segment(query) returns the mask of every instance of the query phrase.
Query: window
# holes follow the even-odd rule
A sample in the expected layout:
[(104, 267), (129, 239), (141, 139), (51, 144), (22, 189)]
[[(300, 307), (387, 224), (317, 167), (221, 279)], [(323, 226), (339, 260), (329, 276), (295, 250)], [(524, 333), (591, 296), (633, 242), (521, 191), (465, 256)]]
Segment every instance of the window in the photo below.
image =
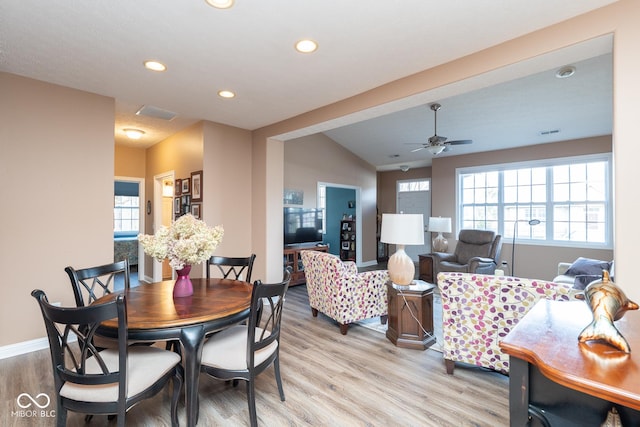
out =
[(114, 199), (114, 234), (117, 236), (136, 236), (139, 232), (139, 196), (126, 196), (116, 195)]
[[(499, 165), (457, 170), (460, 227), (492, 230), (511, 240), (515, 234), (518, 239), (545, 242), (545, 244), (576, 245), (587, 247), (610, 247), (612, 234), (610, 196), (610, 155), (593, 155), (504, 166)], [(529, 220), (538, 220), (539, 224), (529, 224)]]
[[(323, 211), (326, 211), (326, 185), (324, 184), (318, 183), (317, 192), (317, 205), (319, 209), (323, 209)], [(326, 234), (327, 230), (326, 223), (326, 216), (328, 215), (323, 215), (322, 222), (322, 234)]]
[(414, 181), (399, 181), (397, 189), (398, 192), (405, 192), (426, 191), (430, 191), (430, 180), (416, 180)]

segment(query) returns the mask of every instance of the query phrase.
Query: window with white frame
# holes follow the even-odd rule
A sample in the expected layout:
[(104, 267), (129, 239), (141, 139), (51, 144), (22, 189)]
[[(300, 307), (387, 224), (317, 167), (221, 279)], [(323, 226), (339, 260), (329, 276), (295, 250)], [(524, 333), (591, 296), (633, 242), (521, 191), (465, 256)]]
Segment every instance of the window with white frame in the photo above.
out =
[[(554, 245), (578, 245), (586, 247), (610, 247), (612, 234), (610, 194), (611, 190), (610, 175), (611, 155), (603, 154), (530, 162), (519, 164), (487, 166), (457, 170), (459, 220), (461, 228), (482, 229), (492, 230), (511, 240), (515, 234), (517, 239), (543, 242)], [(531, 224), (530, 220), (538, 220)]]
[[(322, 209), (326, 212), (326, 185), (319, 183), (317, 189), (317, 204), (318, 208)], [(322, 218), (322, 234), (326, 234), (327, 229), (326, 224), (326, 214)]]
[(408, 180), (406, 181), (398, 181), (397, 186), (397, 192), (407, 192), (426, 191), (430, 191), (430, 180)]
[(114, 195), (114, 233), (116, 236), (129, 235), (134, 236), (138, 234), (139, 230), (139, 196), (130, 196)]

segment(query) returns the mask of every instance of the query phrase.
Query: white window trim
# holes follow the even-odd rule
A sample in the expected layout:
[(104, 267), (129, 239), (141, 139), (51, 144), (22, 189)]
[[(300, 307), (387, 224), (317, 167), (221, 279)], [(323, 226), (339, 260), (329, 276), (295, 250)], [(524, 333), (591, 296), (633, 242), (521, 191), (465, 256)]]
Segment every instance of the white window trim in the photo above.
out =
[[(460, 231), (462, 224), (461, 187), (462, 183), (460, 177), (464, 174), (511, 170), (513, 169), (543, 167), (549, 167), (574, 163), (580, 163), (596, 161), (604, 161), (606, 165), (607, 184), (605, 190), (605, 198), (607, 202), (606, 219), (607, 228), (606, 232), (605, 243), (598, 243), (545, 240), (534, 240), (517, 237), (518, 244), (525, 244), (529, 245), (597, 249), (613, 249), (613, 222), (612, 183), (613, 177), (612, 153), (598, 153), (591, 154), (565, 157), (496, 164), (482, 165), (470, 167), (456, 168), (455, 172), (456, 188), (456, 229)], [(503, 234), (504, 224), (502, 218), (499, 218), (499, 232)], [(502, 207), (503, 203), (499, 200), (499, 206)], [(546, 202), (548, 207), (550, 202)]]

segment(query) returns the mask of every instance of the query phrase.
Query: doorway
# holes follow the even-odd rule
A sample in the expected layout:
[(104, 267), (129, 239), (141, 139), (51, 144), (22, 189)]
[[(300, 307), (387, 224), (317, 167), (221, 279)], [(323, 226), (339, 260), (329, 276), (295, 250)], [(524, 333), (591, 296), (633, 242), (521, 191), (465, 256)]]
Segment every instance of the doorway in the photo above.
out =
[(402, 180), (397, 182), (396, 189), (396, 199), (397, 213), (414, 214), (422, 214), (424, 225), (424, 245), (409, 245), (405, 247), (405, 251), (414, 262), (418, 262), (418, 255), (431, 252), (431, 242), (429, 238), (426, 225), (431, 214), (431, 179), (410, 180)]
[(360, 188), (353, 186), (319, 182), (317, 191), (318, 197), (317, 204), (318, 208), (323, 208), (325, 211), (324, 243), (329, 244), (329, 252), (338, 256), (340, 253), (340, 223), (344, 216), (352, 215), (356, 222), (356, 265), (360, 266), (362, 262), (362, 225), (361, 217), (362, 213), (360, 201)]
[[(174, 178), (175, 174), (174, 171), (170, 171), (154, 176), (154, 199), (153, 231), (154, 235), (162, 226), (169, 226), (173, 220), (173, 192), (165, 194), (163, 194), (163, 188), (168, 187), (166, 183), (171, 183), (171, 188), (173, 188)], [(174, 273), (167, 259), (161, 262), (153, 260), (153, 281), (157, 282), (164, 280), (172, 279)]]
[(144, 198), (144, 178), (116, 176), (114, 180), (114, 263), (127, 257), (133, 274), (137, 273), (140, 277), (144, 277), (144, 253), (142, 247), (137, 242), (137, 235), (144, 230), (145, 224), (144, 206), (142, 202)]

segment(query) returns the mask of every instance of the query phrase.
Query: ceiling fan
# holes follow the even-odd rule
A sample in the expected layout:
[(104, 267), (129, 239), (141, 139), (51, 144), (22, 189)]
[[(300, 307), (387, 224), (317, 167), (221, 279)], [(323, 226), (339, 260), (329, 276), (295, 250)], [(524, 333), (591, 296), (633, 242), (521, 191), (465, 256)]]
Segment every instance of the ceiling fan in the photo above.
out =
[(435, 103), (430, 105), (431, 110), (434, 111), (434, 135), (428, 138), (428, 142), (421, 144), (423, 146), (410, 151), (415, 152), (426, 149), (433, 155), (437, 155), (444, 151), (448, 151), (450, 145), (458, 145), (471, 144), (473, 140), (461, 140), (447, 141), (447, 138), (442, 136), (437, 135), (437, 112), (441, 109), (441, 104)]

